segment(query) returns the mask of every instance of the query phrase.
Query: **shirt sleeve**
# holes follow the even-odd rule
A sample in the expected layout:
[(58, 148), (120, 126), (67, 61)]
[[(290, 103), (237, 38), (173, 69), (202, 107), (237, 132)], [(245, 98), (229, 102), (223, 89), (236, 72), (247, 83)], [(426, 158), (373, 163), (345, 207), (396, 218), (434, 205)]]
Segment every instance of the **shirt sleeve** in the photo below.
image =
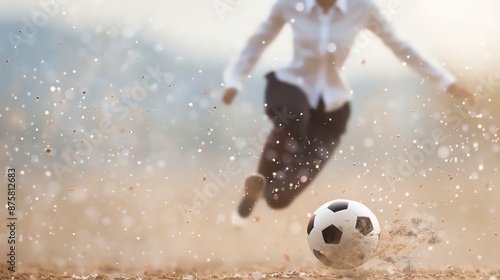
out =
[(392, 51), (401, 61), (405, 62), (414, 70), (424, 76), (429, 78), (434, 82), (444, 89), (446, 89), (456, 82), (455, 77), (442, 66), (430, 57), (419, 51), (416, 48), (406, 41), (400, 38), (394, 30), (392, 26), (382, 14), (378, 7), (373, 4), (368, 22), (365, 27), (381, 38), (385, 45), (389, 47)]
[(265, 48), (273, 41), (284, 25), (285, 21), (282, 13), (282, 9), (280, 3), (282, 1), (277, 1), (272, 8), (270, 14), (265, 21), (261, 24), (253, 35), (249, 38), (244, 47), (237, 57), (230, 62), (224, 72), (224, 79), (225, 87), (228, 88), (232, 87), (234, 88), (241, 89), (241, 85), (244, 77), (248, 76), (257, 62)]

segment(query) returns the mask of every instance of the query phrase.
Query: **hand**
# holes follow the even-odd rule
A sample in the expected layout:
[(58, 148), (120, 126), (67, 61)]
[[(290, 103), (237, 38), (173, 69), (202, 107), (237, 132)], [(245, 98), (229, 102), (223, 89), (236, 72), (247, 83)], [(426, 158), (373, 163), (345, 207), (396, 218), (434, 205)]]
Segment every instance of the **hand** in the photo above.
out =
[(230, 104), (231, 104), (233, 100), (237, 93), (237, 89), (233, 88), (226, 88), (223, 94), (223, 98), (222, 98), (224, 103), (229, 105)]
[(478, 103), (478, 101), (474, 94), (468, 90), (454, 83), (447, 89), (451, 96), (455, 98), (463, 98), (466, 100), (471, 102), (475, 105), (479, 104)]

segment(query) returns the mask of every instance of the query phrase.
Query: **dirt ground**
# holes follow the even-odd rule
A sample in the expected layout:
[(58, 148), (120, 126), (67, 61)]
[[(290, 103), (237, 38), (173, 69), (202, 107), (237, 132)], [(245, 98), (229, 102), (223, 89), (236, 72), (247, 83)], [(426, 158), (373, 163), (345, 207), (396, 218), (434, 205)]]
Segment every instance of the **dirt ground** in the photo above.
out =
[[(242, 258), (240, 262), (235, 261), (237, 257), (236, 253), (231, 260), (209, 262), (177, 259), (175, 266), (168, 267), (168, 262), (164, 262), (165, 268), (153, 265), (154, 260), (137, 264), (129, 261), (123, 266), (113, 265), (109, 262), (93, 263), (90, 258), (76, 266), (72, 265), (60, 267), (54, 266), (48, 258), (44, 264), (43, 260), (31, 264), (23, 263), (21, 272), (12, 273), (4, 266), (0, 266), (0, 279), (27, 279), (31, 280), (46, 279), (104, 280), (118, 279), (122, 280), (133, 279), (174, 279), (185, 280), (208, 279), (362, 279), (478, 279), (497, 280), (500, 276), (500, 268), (494, 266), (494, 262), (483, 267), (476, 267), (471, 263), (465, 268), (452, 263), (453, 256), (447, 261), (438, 259), (439, 254), (424, 254), (432, 250), (432, 246), (439, 248), (444, 246), (447, 242), (440, 236), (440, 226), (436, 221), (425, 216), (415, 214), (410, 217), (392, 219), (391, 223), (385, 226), (375, 255), (361, 267), (351, 270), (336, 270), (324, 266), (307, 252), (291, 252), (283, 254), (279, 260), (265, 262), (263, 251), (256, 250), (262, 258), (251, 257), (250, 251), (256, 251), (255, 245), (243, 244), (241, 252), (249, 252), (249, 259)], [(451, 264), (441, 268), (431, 265), (433, 264), (449, 263)], [(230, 235), (243, 237), (245, 233), (236, 231)], [(260, 225), (269, 228), (265, 221), (260, 221)], [(271, 254), (269, 256), (279, 255), (281, 250), (274, 250), (275, 255)], [(251, 232), (255, 223), (246, 229)]]
[(485, 270), (481, 269), (472, 270), (466, 269), (451, 268), (440, 270), (431, 270), (421, 269), (405, 272), (390, 273), (386, 271), (368, 270), (337, 271), (327, 270), (314, 271), (316, 270), (302, 268), (301, 270), (267, 270), (248, 272), (249, 271), (236, 273), (234, 272), (211, 271), (182, 271), (174, 272), (152, 271), (145, 271), (138, 273), (115, 273), (76, 274), (66, 273), (66, 274), (46, 272), (30, 273), (9, 274), (4, 271), (0, 274), (1, 279), (28, 279), (32, 280), (45, 279), (64, 279), (87, 280), (108, 280), (115, 279), (125, 280), (129, 279), (133, 280), (174, 279), (190, 280), (201, 279), (305, 279), (303, 280), (312, 279), (480, 279), (495, 280), (500, 277), (500, 269)]

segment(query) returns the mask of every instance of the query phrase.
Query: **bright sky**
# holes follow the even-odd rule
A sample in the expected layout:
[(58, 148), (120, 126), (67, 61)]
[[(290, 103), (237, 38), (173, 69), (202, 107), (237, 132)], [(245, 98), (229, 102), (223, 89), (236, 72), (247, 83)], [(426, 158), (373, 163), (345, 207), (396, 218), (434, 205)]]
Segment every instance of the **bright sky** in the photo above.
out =
[[(64, 18), (71, 24), (77, 26), (87, 25), (94, 26), (106, 24), (127, 30), (128, 33), (140, 32), (152, 35), (160, 41), (180, 46), (184, 49), (211, 55), (234, 55), (262, 19), (264, 19), (274, 1), (270, 0), (151, 0), (132, 1), (111, 0), (54, 0), (55, 6), (49, 7), (58, 11), (55, 17)], [(402, 8), (401, 12), (389, 14), (397, 30), (433, 53), (456, 56), (464, 53), (481, 51), (481, 45), (498, 44), (499, 39), (497, 27), (500, 26), (500, 19), (493, 11), (500, 11), (500, 1), (490, 0), (477, 1), (467, 0), (422, 0), (418, 1), (402, 0), (375, 0), (383, 10), (387, 11), (390, 4), (399, 3)], [(283, 62), (291, 55), (290, 31), (286, 28), (265, 54), (264, 63), (276, 61)], [(23, 13), (34, 15), (43, 10), (40, 3), (45, 1), (16, 1), (0, 0), (4, 13), (13, 9), (22, 10), (30, 9), (30, 13)], [(367, 52), (378, 52), (378, 43)]]

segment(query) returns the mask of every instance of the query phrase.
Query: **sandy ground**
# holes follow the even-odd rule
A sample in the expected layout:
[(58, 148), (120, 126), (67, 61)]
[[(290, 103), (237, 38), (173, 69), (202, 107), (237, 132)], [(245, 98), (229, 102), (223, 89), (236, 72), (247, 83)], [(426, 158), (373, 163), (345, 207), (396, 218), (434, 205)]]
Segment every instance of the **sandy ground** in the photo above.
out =
[[(0, 267), (0, 279), (27, 279), (31, 280), (46, 279), (102, 280), (109, 279), (180, 279), (184, 280), (207, 279), (480, 279), (497, 280), (500, 276), (500, 269), (494, 266), (473, 268), (451, 265), (441, 268), (428, 268), (421, 266), (426, 260), (418, 259), (422, 254), (422, 247), (433, 246), (440, 247), (444, 241), (439, 235), (439, 225), (433, 220), (421, 215), (414, 215), (410, 218), (396, 218), (382, 232), (380, 241), (375, 255), (366, 263), (360, 267), (350, 270), (337, 270), (324, 266), (307, 253), (302, 256), (284, 254), (283, 261), (265, 262), (257, 260), (253, 261), (246, 260), (240, 263), (222, 262), (214, 262), (210, 264), (194, 261), (183, 263), (172, 269), (152, 268), (147, 264), (143, 264), (144, 268), (134, 267), (132, 262), (128, 262), (129, 266), (120, 268), (107, 262), (102, 263), (95, 266), (63, 267), (48, 269), (51, 265), (44, 266), (42, 261), (36, 265), (24, 266), (23, 270), (31, 272), (10, 273), (5, 266)], [(298, 257), (303, 257), (301, 265), (292, 259)], [(242, 248), (248, 250), (254, 245), (242, 244)], [(434, 262), (439, 263), (436, 259), (431, 258)], [(232, 235), (239, 235), (236, 231)], [(251, 232), (251, 227), (246, 229)]]
[(77, 275), (69, 273), (65, 274), (46, 272), (32, 273), (6, 274), (3, 271), (0, 275), (1, 279), (61, 279), (92, 280), (119, 279), (123, 280), (130, 279), (144, 280), (149, 279), (180, 279), (184, 280), (207, 279), (315, 279), (484, 279), (495, 280), (500, 277), (500, 270), (485, 270), (479, 269), (475, 270), (450, 268), (442, 270), (431, 270), (421, 269), (409, 272), (390, 273), (381, 271), (371, 270), (329, 271), (306, 269), (302, 268), (301, 270), (268, 270), (236, 273), (232, 272), (188, 271), (171, 272), (153, 271), (148, 271), (137, 273), (112, 273), (78, 274)]

